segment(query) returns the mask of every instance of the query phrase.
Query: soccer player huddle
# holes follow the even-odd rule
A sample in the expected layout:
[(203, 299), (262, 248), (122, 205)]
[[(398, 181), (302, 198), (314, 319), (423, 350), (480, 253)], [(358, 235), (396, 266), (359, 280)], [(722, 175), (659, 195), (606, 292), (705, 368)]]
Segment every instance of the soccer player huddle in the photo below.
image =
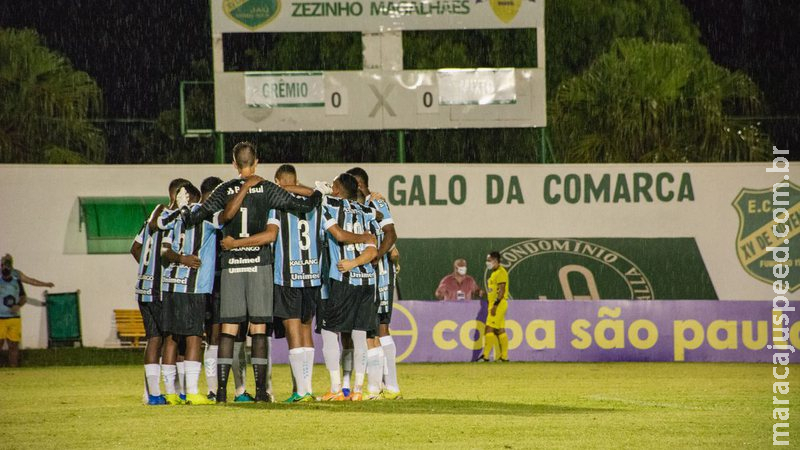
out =
[[(242, 141), (233, 148), (233, 160), (240, 177), (225, 182), (213, 176), (204, 180), (199, 190), (185, 179), (174, 179), (169, 186), (170, 204), (156, 207), (133, 242), (131, 253), (139, 264), (135, 293), (145, 327), (147, 346), (145, 352), (145, 388), (148, 405), (227, 403), (228, 377), (233, 370), (236, 387), (234, 401), (273, 402), (271, 375), (271, 337), (287, 339), (294, 392), (285, 402), (401, 399), (395, 364), (396, 347), (389, 333), (394, 287), (397, 236), (389, 208), (379, 195), (370, 192), (368, 174), (359, 167), (338, 175), (331, 183), (317, 181), (313, 189), (298, 184), (294, 166), (280, 165), (272, 182), (255, 175), (258, 162), (255, 145)], [(331, 379), (329, 392), (315, 398), (312, 383), (315, 352), (312, 332), (322, 334), (324, 360)], [(256, 395), (246, 393), (240, 352), (249, 334)], [(200, 360), (204, 359), (208, 394), (199, 392)], [(159, 382), (163, 376), (164, 394)]]

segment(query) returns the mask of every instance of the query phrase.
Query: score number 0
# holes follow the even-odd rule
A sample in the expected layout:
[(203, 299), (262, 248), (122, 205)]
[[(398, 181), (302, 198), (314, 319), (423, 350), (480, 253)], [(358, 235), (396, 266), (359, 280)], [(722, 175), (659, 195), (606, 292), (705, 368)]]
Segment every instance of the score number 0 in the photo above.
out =
[(331, 89), (326, 92), (325, 107), (325, 111), (326, 115), (347, 115), (349, 108), (349, 97), (347, 94), (347, 89), (343, 86), (338, 86), (332, 89)]

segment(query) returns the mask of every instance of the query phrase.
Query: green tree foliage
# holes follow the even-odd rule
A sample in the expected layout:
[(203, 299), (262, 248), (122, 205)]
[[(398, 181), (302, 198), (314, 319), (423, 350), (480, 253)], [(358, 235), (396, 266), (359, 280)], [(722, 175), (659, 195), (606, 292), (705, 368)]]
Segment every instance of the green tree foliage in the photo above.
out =
[(760, 94), (756, 85), (745, 75), (731, 72), (714, 64), (703, 48), (685, 44), (649, 43), (639, 39), (621, 39), (614, 42), (610, 51), (602, 55), (582, 74), (564, 82), (559, 88), (552, 103), (550, 119), (554, 145), (560, 160), (571, 162), (658, 162), (685, 161), (747, 161), (763, 159), (769, 143), (756, 126), (735, 122), (730, 113), (750, 114), (759, 110)]
[(0, 29), (0, 109), (0, 162), (33, 163), (91, 163), (104, 162), (106, 149), (102, 132), (89, 121), (90, 114), (100, 110), (102, 94), (95, 82), (87, 73), (75, 70), (67, 59), (45, 47), (34, 30)]
[[(696, 161), (761, 159), (767, 142), (756, 127), (735, 122), (724, 114), (756, 112), (759, 95), (754, 85), (741, 74), (731, 74), (712, 64), (699, 40), (699, 32), (686, 8), (677, 0), (549, 0), (546, 7), (548, 114), (556, 162), (608, 161)], [(403, 32), (404, 69), (423, 70), (451, 67), (536, 67), (536, 35), (530, 30), (442, 30)], [(448, 162), (521, 163), (542, 161), (540, 131), (529, 129), (465, 129), (457, 130), (406, 130), (407, 160), (415, 162)], [(314, 157), (327, 161), (343, 160), (355, 155), (365, 161), (387, 161), (396, 155), (393, 149), (374, 150), (376, 145), (395, 145), (396, 139), (375, 139), (375, 132), (307, 133), (315, 151), (294, 161)], [(260, 45), (246, 53), (259, 70), (327, 68), (315, 52), (296, 52), (296, 48), (333, 48), (317, 43), (342, 34), (326, 32), (316, 39), (306, 36), (284, 38), (283, 45)], [(606, 65), (620, 57), (624, 38), (639, 39), (636, 50), (652, 59), (640, 62), (634, 56), (605, 70), (619, 71), (597, 81), (598, 61)], [(349, 38), (331, 43), (350, 65), (345, 70), (358, 70), (361, 43), (348, 34)], [(269, 142), (269, 148), (295, 148), (294, 156), (305, 147), (292, 135), (251, 136), (258, 142)], [(620, 102), (655, 106), (650, 118), (626, 118)], [(577, 87), (576, 76), (587, 77), (586, 83)], [(602, 125), (606, 123), (626, 128), (614, 135), (616, 128)], [(306, 39), (300, 47), (286, 40)], [(576, 104), (568, 104), (568, 93)], [(585, 85), (594, 80), (593, 90)], [(627, 123), (616, 122), (625, 116)], [(680, 138), (675, 134), (680, 126)]]
[(688, 10), (677, 0), (551, 0), (546, 3), (545, 19), (548, 97), (552, 98), (561, 82), (580, 73), (591, 65), (595, 59), (610, 49), (613, 42), (619, 38), (640, 38), (646, 41), (681, 43), (694, 47), (700, 47), (699, 31), (693, 23)]

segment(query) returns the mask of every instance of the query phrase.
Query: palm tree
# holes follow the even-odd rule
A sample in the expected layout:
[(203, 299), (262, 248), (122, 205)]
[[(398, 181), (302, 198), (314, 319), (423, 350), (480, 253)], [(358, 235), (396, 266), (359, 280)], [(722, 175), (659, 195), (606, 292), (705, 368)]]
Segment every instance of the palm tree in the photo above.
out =
[(45, 47), (34, 30), (0, 29), (0, 99), (0, 157), (0, 163), (72, 163), (103, 162), (105, 158), (105, 141), (102, 132), (87, 120), (91, 112), (101, 110), (101, 90), (87, 73), (75, 70), (67, 59)]
[(763, 160), (769, 147), (768, 140), (755, 124), (737, 120), (733, 115), (748, 115), (759, 111), (761, 94), (756, 85), (744, 74), (731, 72), (713, 63), (703, 47), (683, 44), (651, 43), (636, 39), (619, 39), (583, 73), (561, 84), (551, 105), (549, 121), (553, 131), (554, 147), (560, 154), (558, 159), (565, 162), (664, 162), (695, 161), (744, 161)]

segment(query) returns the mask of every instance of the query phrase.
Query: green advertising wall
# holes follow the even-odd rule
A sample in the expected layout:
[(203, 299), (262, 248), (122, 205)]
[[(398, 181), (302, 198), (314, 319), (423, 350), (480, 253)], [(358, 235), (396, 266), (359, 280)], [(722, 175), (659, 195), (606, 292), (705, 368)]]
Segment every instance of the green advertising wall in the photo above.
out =
[(558, 238), (465, 238), (409, 239), (401, 238), (397, 246), (401, 254), (401, 269), (398, 279), (403, 299), (433, 299), (440, 279), (452, 271), (453, 261), (461, 256), (467, 260), (469, 274), (485, 287), (485, 257), (491, 250), (500, 251), (510, 275), (510, 295), (516, 299), (551, 299), (578, 298), (658, 300), (673, 299), (703, 299), (714, 300), (718, 298), (694, 238), (590, 238), (586, 239)]

